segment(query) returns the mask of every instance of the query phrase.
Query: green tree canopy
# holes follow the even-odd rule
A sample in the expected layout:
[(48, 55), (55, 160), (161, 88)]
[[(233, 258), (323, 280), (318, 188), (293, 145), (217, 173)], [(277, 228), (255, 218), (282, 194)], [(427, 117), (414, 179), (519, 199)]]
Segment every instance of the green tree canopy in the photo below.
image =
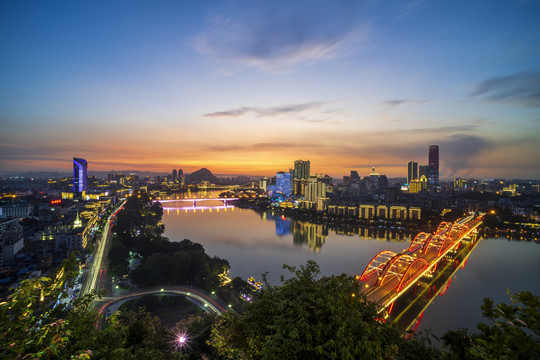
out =
[(283, 281), (281, 286), (266, 285), (257, 299), (246, 306), (244, 311), (240, 316), (231, 312), (224, 314), (212, 331), (210, 342), (218, 351), (220, 355), (230, 359), (364, 359), (403, 358), (417, 358), (423, 354), (430, 358), (437, 357), (439, 353), (426, 347), (421, 343), (407, 343), (395, 327), (379, 320), (377, 308), (359, 295), (360, 286), (353, 276), (342, 275), (318, 278), (319, 266), (311, 260), (299, 269), (283, 265), (293, 273), (293, 277)]

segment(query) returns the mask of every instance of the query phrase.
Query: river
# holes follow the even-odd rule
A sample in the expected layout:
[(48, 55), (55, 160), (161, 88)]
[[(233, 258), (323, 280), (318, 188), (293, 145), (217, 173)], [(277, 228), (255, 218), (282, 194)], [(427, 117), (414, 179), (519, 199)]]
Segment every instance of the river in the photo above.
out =
[[(399, 253), (409, 245), (410, 235), (399, 229), (342, 229), (332, 230), (324, 226), (296, 221), (277, 215), (266, 213), (261, 214), (249, 209), (229, 208), (191, 210), (192, 204), (175, 202), (164, 204), (163, 222), (165, 226), (165, 234), (172, 242), (188, 239), (202, 244), (209, 255), (227, 259), (231, 266), (231, 277), (239, 276), (245, 279), (252, 276), (261, 281), (261, 274), (268, 272), (267, 278), (271, 284), (278, 285), (281, 275), (288, 277), (289, 272), (283, 269), (282, 265), (300, 266), (310, 259), (315, 260), (319, 265), (323, 275), (342, 274), (360, 275), (377, 252), (388, 250)], [(462, 268), (453, 277), (447, 291), (435, 299), (424, 313), (418, 329), (429, 329), (439, 336), (449, 329), (468, 328), (475, 331), (476, 324), (482, 320), (480, 306), (486, 296), (497, 302), (509, 302), (507, 291), (511, 293), (527, 290), (540, 296), (540, 244), (526, 241), (511, 241), (504, 238), (487, 238), (480, 240)], [(204, 202), (207, 207), (223, 205), (219, 200)], [(172, 209), (181, 206), (190, 206), (183, 209)]]

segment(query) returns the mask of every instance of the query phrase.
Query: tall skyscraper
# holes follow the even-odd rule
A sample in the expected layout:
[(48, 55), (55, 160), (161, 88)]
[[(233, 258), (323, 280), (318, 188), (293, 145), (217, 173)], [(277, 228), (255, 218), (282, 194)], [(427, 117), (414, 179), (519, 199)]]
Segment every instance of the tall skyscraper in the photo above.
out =
[(418, 178), (418, 163), (414, 161), (410, 161), (409, 163), (408, 161), (408, 168), (407, 183), (410, 184), (412, 180), (417, 180)]
[(429, 166), (428, 173), (428, 184), (432, 186), (439, 186), (439, 146), (437, 145), (429, 145), (428, 166)]
[(310, 161), (296, 160), (294, 163), (294, 179), (309, 179), (310, 175)]
[(82, 195), (84, 191), (85, 193), (87, 189), (87, 161), (81, 158), (77, 158), (73, 157), (73, 188), (74, 198), (76, 193), (80, 199)]
[(175, 181), (178, 177), (178, 173), (176, 169), (173, 169), (172, 172), (172, 180)]

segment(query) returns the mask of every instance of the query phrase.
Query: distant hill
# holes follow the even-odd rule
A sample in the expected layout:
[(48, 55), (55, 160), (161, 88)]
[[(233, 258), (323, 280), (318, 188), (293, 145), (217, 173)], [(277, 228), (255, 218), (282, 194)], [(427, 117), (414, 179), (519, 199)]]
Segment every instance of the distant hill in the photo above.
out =
[(211, 171), (206, 168), (201, 168), (201, 169), (194, 172), (189, 175), (188, 179), (188, 183), (193, 184), (195, 184), (199, 183), (203, 181), (207, 181), (214, 184), (218, 184), (221, 182), (220, 179), (213, 175)]

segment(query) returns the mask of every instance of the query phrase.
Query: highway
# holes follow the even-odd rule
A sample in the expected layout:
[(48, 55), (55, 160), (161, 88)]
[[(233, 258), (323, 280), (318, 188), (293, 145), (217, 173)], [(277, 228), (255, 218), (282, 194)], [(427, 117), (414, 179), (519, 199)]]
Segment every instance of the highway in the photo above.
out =
[(90, 269), (88, 271), (85, 283), (82, 287), (79, 296), (81, 297), (89, 293), (94, 290), (97, 292), (104, 288), (104, 284), (107, 279), (107, 264), (106, 260), (107, 252), (112, 234), (111, 222), (119, 211), (121, 210), (125, 202), (125, 200), (116, 211), (109, 216), (102, 232), (101, 239), (98, 241), (97, 248), (94, 254)]

